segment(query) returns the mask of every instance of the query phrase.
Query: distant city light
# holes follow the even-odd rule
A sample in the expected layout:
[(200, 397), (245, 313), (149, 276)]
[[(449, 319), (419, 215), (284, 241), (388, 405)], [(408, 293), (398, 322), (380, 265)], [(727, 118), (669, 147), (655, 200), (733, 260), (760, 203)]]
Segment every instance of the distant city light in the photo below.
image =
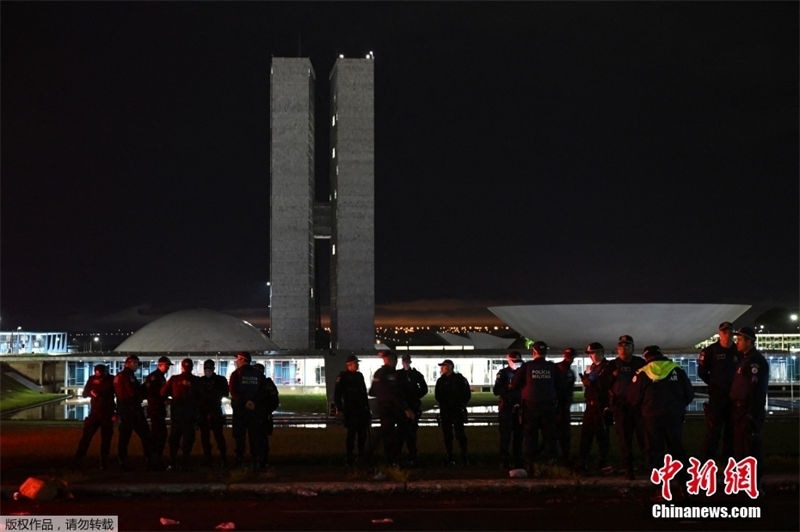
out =
[(791, 321), (798, 321), (798, 315), (796, 314), (791, 314), (790, 317)]

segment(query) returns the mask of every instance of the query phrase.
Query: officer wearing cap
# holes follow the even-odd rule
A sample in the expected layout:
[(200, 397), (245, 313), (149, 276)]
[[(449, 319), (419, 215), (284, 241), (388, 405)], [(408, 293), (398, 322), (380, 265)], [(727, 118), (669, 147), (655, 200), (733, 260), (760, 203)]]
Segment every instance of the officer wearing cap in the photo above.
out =
[(558, 370), (553, 362), (546, 360), (546, 355), (549, 348), (544, 341), (536, 341), (532, 347), (533, 359), (523, 364), (521, 368), (517, 371), (512, 381), (512, 388), (521, 392), (526, 469), (533, 474), (533, 463), (538, 451), (538, 436), (541, 431), (544, 453), (545, 464), (554, 465), (557, 456), (555, 426), (555, 419), (557, 404), (557, 384), (560, 378)]
[(135, 375), (135, 371), (142, 365), (137, 355), (131, 355), (126, 358), (124, 369), (114, 377), (114, 390), (117, 400), (117, 412), (120, 420), (118, 446), (118, 457), (123, 470), (129, 469), (128, 458), (128, 446), (132, 433), (136, 432), (140, 439), (144, 453), (151, 467), (157, 467), (157, 461), (153, 455), (151, 434), (145, 418), (142, 402), (145, 396), (144, 388)]
[(229, 395), (228, 382), (224, 377), (215, 373), (215, 360), (208, 359), (204, 362), (203, 369), (204, 374), (199, 380), (200, 393), (199, 418), (200, 439), (207, 465), (213, 465), (212, 457), (210, 435), (213, 432), (220, 456), (221, 464), (224, 469), (227, 465), (227, 445), (224, 434), (225, 416), (220, 402)]
[(762, 445), (761, 434), (765, 417), (765, 408), (769, 377), (769, 365), (761, 353), (755, 348), (756, 334), (751, 327), (742, 327), (735, 332), (737, 349), (743, 357), (736, 370), (731, 387), (730, 396), (732, 403), (733, 439), (733, 456), (738, 460), (751, 456), (758, 460), (762, 459)]
[(349, 355), (345, 361), (346, 369), (337, 376), (334, 392), (334, 401), (338, 414), (342, 417), (346, 430), (345, 448), (346, 452), (346, 462), (348, 466), (354, 465), (356, 458), (354, 451), (357, 442), (358, 460), (362, 459), (364, 455), (367, 434), (371, 420), (371, 413), (369, 408), (366, 385), (363, 374), (358, 370), (360, 361), (356, 355)]
[(683, 480), (687, 479), (686, 470), (688, 459), (683, 444), (683, 433), (682, 429), (685, 412), (694, 395), (691, 383), (681, 366), (665, 357), (657, 345), (646, 346), (643, 353), (646, 363), (634, 376), (628, 391), (629, 401), (641, 410), (646, 439), (649, 467), (654, 468), (663, 467), (665, 450), (669, 451), (674, 459), (685, 465), (679, 473), (679, 479)]
[[(511, 459), (513, 454), (513, 468), (522, 468), (522, 446), (523, 434), (520, 416), (521, 404), (520, 392), (511, 386), (514, 375), (522, 365), (522, 357), (518, 351), (508, 351), (507, 356), (507, 365), (497, 372), (495, 382), (492, 390), (494, 395), (498, 397), (498, 420), (500, 436), (499, 449), (503, 468), (510, 469), (512, 464)], [(509, 446), (511, 446), (511, 456), (509, 452)]]
[[(368, 395), (377, 399), (377, 408), (380, 421), (381, 442), (383, 443), (386, 460), (391, 465), (397, 465), (400, 448), (403, 437), (402, 431), (404, 427), (403, 417), (410, 419), (414, 418), (414, 413), (408, 406), (398, 383), (396, 371), (397, 356), (395, 352), (388, 350), (379, 350), (378, 355), (383, 359), (383, 365), (374, 373)], [(378, 442), (377, 438), (370, 446), (370, 455), (374, 452)]]
[(150, 430), (153, 443), (153, 452), (157, 460), (161, 461), (167, 437), (166, 412), (166, 403), (165, 398), (161, 395), (161, 391), (166, 382), (166, 374), (172, 364), (168, 357), (162, 355), (157, 362), (157, 369), (151, 372), (144, 380), (144, 385), (147, 402), (146, 412), (150, 420)]
[(558, 403), (556, 414), (556, 436), (561, 450), (563, 463), (567, 466), (571, 465), (571, 432), (570, 428), (571, 416), (570, 412), (573, 399), (574, 388), (576, 377), (575, 373), (571, 367), (575, 357), (575, 349), (571, 347), (566, 347), (562, 353), (562, 361), (555, 364), (560, 376), (557, 388)]
[(461, 452), (461, 461), (464, 466), (468, 463), (467, 447), (468, 443), (464, 428), (467, 418), (467, 412), (466, 407), (471, 397), (469, 382), (462, 374), (454, 372), (454, 364), (452, 360), (448, 359), (439, 364), (441, 375), (437, 380), (435, 387), (435, 397), (439, 405), (440, 413), (440, 421), (446, 453), (446, 463), (454, 466), (453, 453), (453, 435), (458, 441)]
[(641, 357), (633, 355), (634, 345), (633, 338), (629, 335), (623, 335), (618, 338), (617, 349), (617, 356), (612, 362), (612, 380), (609, 399), (614, 418), (614, 425), (617, 435), (622, 463), (628, 479), (634, 480), (632, 442), (635, 434), (641, 452), (644, 456), (645, 449), (644, 434), (639, 410), (631, 405), (627, 399), (627, 391), (635, 373), (646, 364), (645, 360)]
[(611, 468), (607, 465), (607, 460), (609, 448), (609, 439), (608, 426), (613, 420), (608, 409), (609, 393), (613, 372), (612, 364), (604, 357), (604, 347), (598, 342), (591, 342), (584, 352), (591, 357), (592, 363), (583, 373), (579, 375), (584, 388), (584, 394), (586, 405), (584, 412), (581, 430), (579, 457), (575, 468), (580, 472), (587, 472), (588, 457), (593, 441), (597, 440), (600, 454), (599, 467), (604, 473), (609, 473)]
[(428, 387), (422, 374), (416, 369), (411, 367), (411, 355), (405, 352), (402, 357), (402, 369), (397, 371), (397, 379), (407, 405), (414, 413), (414, 419), (404, 417), (401, 419), (404, 425), (401, 434), (403, 438), (400, 445), (401, 451), (404, 442), (407, 447), (409, 454), (409, 465), (414, 465), (417, 459), (417, 436), (419, 421), (422, 412), (421, 407), (421, 400), (428, 392)]
[(698, 376), (708, 385), (708, 402), (704, 404), (706, 431), (702, 449), (702, 457), (704, 461), (715, 457), (721, 438), (723, 463), (728, 457), (733, 456), (733, 428), (731, 418), (732, 413), (730, 395), (732, 382), (737, 368), (742, 357), (733, 341), (733, 327), (730, 322), (726, 321), (720, 324), (718, 330), (718, 340), (705, 348), (699, 353), (697, 370)]
[(170, 398), (171, 426), (169, 442), (171, 470), (175, 470), (178, 466), (177, 462), (178, 448), (182, 449), (182, 461), (181, 468), (187, 470), (195, 437), (195, 427), (198, 417), (198, 409), (201, 394), (199, 378), (192, 374), (194, 365), (192, 359), (186, 358), (181, 361), (181, 374), (171, 376), (161, 389), (161, 395), (165, 398)]
[(229, 382), (229, 390), (231, 397), (231, 404), (233, 411), (232, 429), (235, 442), (236, 468), (243, 468), (246, 443), (248, 441), (252, 459), (251, 470), (256, 471), (261, 468), (263, 433), (263, 423), (267, 410), (267, 391), (266, 378), (251, 363), (251, 355), (247, 352), (240, 352), (235, 355), (237, 368), (231, 375)]
[(94, 373), (87, 381), (82, 393), (82, 397), (90, 397), (90, 413), (84, 422), (82, 435), (74, 459), (74, 467), (78, 468), (86, 454), (91, 441), (99, 427), (101, 431), (100, 470), (106, 470), (113, 432), (113, 416), (115, 411), (113, 377), (109, 375), (107, 365), (97, 363), (94, 367)]

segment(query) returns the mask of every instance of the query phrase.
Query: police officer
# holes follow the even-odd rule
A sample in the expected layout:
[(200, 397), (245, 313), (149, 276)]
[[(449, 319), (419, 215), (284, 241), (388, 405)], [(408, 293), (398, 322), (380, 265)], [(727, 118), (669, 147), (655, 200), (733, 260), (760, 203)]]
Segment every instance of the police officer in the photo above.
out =
[(563, 360), (555, 364), (559, 372), (559, 379), (557, 390), (556, 435), (562, 454), (563, 463), (567, 466), (571, 465), (571, 441), (570, 426), (571, 416), (570, 411), (573, 400), (574, 387), (576, 376), (571, 367), (575, 357), (575, 349), (571, 347), (566, 347), (562, 353)]
[(115, 411), (113, 377), (109, 375), (107, 365), (97, 363), (94, 367), (94, 374), (87, 381), (82, 393), (82, 397), (91, 397), (90, 404), (90, 413), (84, 422), (82, 435), (74, 459), (74, 467), (80, 467), (82, 460), (85, 456), (91, 441), (99, 427), (101, 432), (100, 470), (106, 470), (113, 432), (113, 416)]
[(627, 400), (627, 391), (635, 373), (646, 364), (645, 359), (633, 355), (634, 345), (633, 338), (629, 335), (623, 335), (618, 338), (617, 351), (617, 358), (612, 361), (613, 376), (609, 398), (614, 420), (620, 452), (620, 457), (628, 479), (633, 480), (634, 476), (632, 446), (634, 433), (640, 450), (644, 455), (644, 434), (638, 408), (633, 407)]
[(435, 397), (440, 407), (440, 421), (446, 453), (446, 463), (454, 466), (453, 451), (453, 435), (458, 441), (461, 452), (461, 461), (464, 466), (468, 463), (467, 447), (468, 441), (465, 433), (464, 426), (467, 420), (467, 412), (466, 407), (471, 397), (471, 392), (469, 383), (465, 377), (459, 373), (454, 372), (454, 364), (452, 360), (448, 359), (439, 364), (441, 375), (437, 380), (435, 387)]
[(207, 465), (212, 466), (212, 457), (210, 435), (213, 432), (220, 455), (222, 468), (227, 467), (227, 460), (226, 456), (227, 446), (224, 434), (225, 416), (222, 409), (221, 400), (229, 396), (228, 382), (224, 377), (215, 373), (215, 361), (209, 358), (203, 365), (204, 374), (199, 381), (200, 390), (199, 419), (200, 439)]
[(252, 458), (251, 469), (255, 471), (261, 468), (263, 434), (262, 433), (267, 410), (266, 406), (267, 402), (266, 379), (251, 363), (251, 355), (247, 352), (241, 352), (236, 354), (237, 369), (231, 374), (229, 385), (233, 415), (233, 434), (235, 442), (236, 468), (242, 468), (243, 464), (246, 442), (246, 437), (249, 441), (250, 451)]
[(132, 433), (136, 432), (140, 439), (144, 453), (151, 467), (156, 467), (156, 461), (153, 455), (153, 446), (150, 431), (145, 418), (142, 402), (145, 395), (144, 389), (134, 373), (142, 365), (137, 355), (130, 355), (126, 358), (124, 369), (114, 377), (113, 385), (117, 401), (117, 411), (120, 420), (118, 446), (118, 456), (122, 470), (129, 470), (128, 458), (128, 446)]
[(497, 372), (495, 382), (492, 390), (494, 395), (498, 397), (498, 420), (500, 436), (499, 449), (503, 468), (508, 470), (511, 466), (511, 457), (508, 450), (510, 445), (513, 457), (513, 468), (522, 468), (522, 447), (523, 431), (520, 417), (521, 403), (520, 392), (511, 386), (514, 375), (522, 364), (522, 357), (518, 351), (508, 351), (507, 356), (507, 365)]
[(765, 417), (765, 408), (769, 377), (769, 365), (761, 353), (755, 348), (756, 334), (751, 327), (742, 327), (735, 332), (737, 349), (742, 356), (732, 382), (730, 396), (732, 403), (733, 439), (733, 456), (738, 460), (751, 456), (758, 460), (762, 459), (762, 447), (761, 434)]
[(669, 451), (674, 459), (680, 461), (684, 466), (679, 474), (680, 479), (687, 479), (688, 458), (683, 445), (682, 426), (687, 406), (692, 401), (694, 393), (691, 383), (681, 366), (665, 357), (658, 346), (652, 345), (645, 348), (643, 353), (646, 363), (634, 376), (628, 391), (630, 402), (641, 410), (648, 454), (648, 461), (651, 468), (663, 467), (665, 448)]
[[(388, 350), (382, 350), (377, 353), (382, 358), (384, 365), (374, 373), (368, 396), (376, 397), (378, 414), (380, 419), (380, 429), (381, 437), (387, 462), (391, 465), (396, 466), (402, 440), (402, 431), (404, 427), (403, 418), (413, 419), (414, 414), (407, 404), (397, 381), (396, 369), (397, 357), (395, 352)], [(371, 455), (377, 445), (377, 440), (369, 446)]]
[(718, 340), (701, 351), (699, 355), (697, 370), (698, 375), (708, 386), (708, 402), (703, 405), (705, 414), (706, 426), (706, 434), (703, 442), (702, 457), (704, 461), (715, 457), (721, 438), (722, 442), (722, 456), (726, 458), (733, 455), (733, 428), (731, 419), (732, 413), (730, 395), (733, 379), (742, 356), (733, 341), (733, 325), (726, 321), (720, 324), (718, 330)]
[(357, 441), (358, 460), (363, 458), (367, 436), (371, 419), (371, 415), (368, 403), (367, 391), (363, 374), (358, 370), (360, 360), (354, 355), (350, 355), (346, 360), (346, 370), (341, 372), (337, 378), (334, 391), (334, 401), (338, 415), (342, 416), (346, 431), (345, 449), (347, 466), (352, 466), (355, 462), (354, 448)]
[(541, 431), (543, 443), (545, 463), (551, 465), (555, 463), (556, 451), (555, 419), (557, 403), (557, 384), (559, 380), (559, 373), (554, 363), (545, 359), (548, 349), (547, 343), (538, 340), (532, 347), (533, 359), (523, 364), (521, 368), (516, 372), (512, 381), (512, 389), (521, 391), (526, 468), (529, 472), (533, 474), (533, 463), (538, 451), (538, 436)]
[(172, 364), (168, 357), (162, 355), (157, 362), (157, 369), (151, 372), (144, 380), (144, 386), (147, 402), (146, 412), (150, 420), (150, 430), (153, 443), (153, 452), (156, 459), (161, 461), (167, 437), (166, 412), (166, 403), (165, 398), (161, 395), (161, 391), (166, 382), (166, 374)]
[(407, 405), (414, 413), (413, 420), (405, 417), (401, 418), (404, 426), (400, 432), (403, 439), (400, 444), (400, 451), (404, 442), (409, 452), (409, 465), (414, 465), (417, 459), (417, 432), (422, 411), (421, 406), (421, 400), (428, 392), (428, 387), (422, 374), (417, 370), (411, 367), (411, 354), (405, 353), (402, 357), (402, 369), (397, 371), (397, 379)]
[(266, 396), (265, 417), (263, 420), (263, 426), (261, 430), (262, 437), (261, 450), (261, 458), (259, 461), (259, 468), (263, 470), (268, 468), (269, 464), (269, 458), (270, 444), (269, 439), (273, 432), (274, 426), (273, 412), (279, 407), (279, 392), (274, 382), (271, 378), (266, 376), (266, 369), (263, 364), (257, 363), (253, 366), (265, 377)]
[(165, 383), (161, 390), (161, 395), (165, 398), (170, 397), (171, 427), (169, 442), (171, 470), (177, 470), (177, 458), (179, 445), (182, 451), (182, 469), (187, 470), (195, 437), (195, 425), (198, 419), (201, 389), (199, 378), (192, 374), (193, 362), (190, 358), (186, 358), (181, 361), (181, 373), (173, 376)]
[(608, 403), (608, 397), (613, 371), (612, 366), (604, 355), (604, 347), (599, 342), (592, 342), (587, 346), (585, 353), (591, 356), (592, 363), (583, 373), (579, 375), (584, 388), (584, 394), (586, 405), (582, 422), (580, 442), (579, 457), (576, 469), (580, 472), (586, 472), (589, 453), (594, 439), (597, 440), (600, 454), (599, 467), (605, 473), (611, 472), (611, 468), (607, 464), (607, 460), (609, 448), (609, 440), (608, 425), (614, 420), (609, 416)]

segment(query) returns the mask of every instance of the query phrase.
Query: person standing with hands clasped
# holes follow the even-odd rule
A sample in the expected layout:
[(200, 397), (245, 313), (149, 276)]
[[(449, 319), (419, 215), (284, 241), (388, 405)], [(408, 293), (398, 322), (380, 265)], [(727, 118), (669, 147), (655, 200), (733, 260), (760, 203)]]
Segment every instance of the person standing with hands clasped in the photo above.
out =
[(435, 397), (440, 407), (440, 423), (443, 434), (444, 444), (446, 452), (446, 463), (454, 466), (453, 451), (453, 435), (458, 441), (461, 452), (461, 461), (464, 466), (468, 463), (467, 446), (468, 441), (465, 433), (464, 426), (467, 420), (467, 412), (466, 407), (471, 397), (471, 392), (469, 383), (465, 377), (459, 373), (454, 372), (454, 364), (452, 360), (446, 358), (440, 365), (441, 375), (438, 379), (435, 386)]

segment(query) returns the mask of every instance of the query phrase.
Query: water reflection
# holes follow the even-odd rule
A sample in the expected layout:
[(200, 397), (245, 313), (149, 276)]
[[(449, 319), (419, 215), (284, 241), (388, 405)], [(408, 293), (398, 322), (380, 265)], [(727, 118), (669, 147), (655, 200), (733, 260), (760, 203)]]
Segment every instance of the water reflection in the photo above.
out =
[[(83, 420), (89, 415), (90, 404), (88, 399), (77, 399), (73, 398), (23, 410), (2, 418), (11, 420), (44, 421)], [(327, 425), (328, 417), (323, 414), (296, 414), (292, 412), (278, 410), (274, 413), (283, 427), (323, 428)], [(474, 416), (469, 425), (475, 425), (495, 424), (492, 416), (497, 414), (497, 407), (493, 405), (468, 407), (468, 414)], [(768, 412), (783, 413), (800, 409), (800, 399), (786, 398), (769, 398)], [(439, 413), (438, 408), (433, 408), (424, 412), (420, 425), (425, 426), (436, 425), (436, 417)], [(702, 398), (697, 398), (689, 405), (688, 412), (700, 414), (703, 412), (703, 403), (708, 399)], [(582, 413), (585, 409), (585, 403), (574, 403), (571, 407), (571, 413)], [(224, 399), (223, 404), (223, 410), (228, 417), (232, 416), (232, 410), (229, 399)], [(376, 419), (372, 426), (378, 426)], [(297, 422), (291, 422), (296, 418)]]

